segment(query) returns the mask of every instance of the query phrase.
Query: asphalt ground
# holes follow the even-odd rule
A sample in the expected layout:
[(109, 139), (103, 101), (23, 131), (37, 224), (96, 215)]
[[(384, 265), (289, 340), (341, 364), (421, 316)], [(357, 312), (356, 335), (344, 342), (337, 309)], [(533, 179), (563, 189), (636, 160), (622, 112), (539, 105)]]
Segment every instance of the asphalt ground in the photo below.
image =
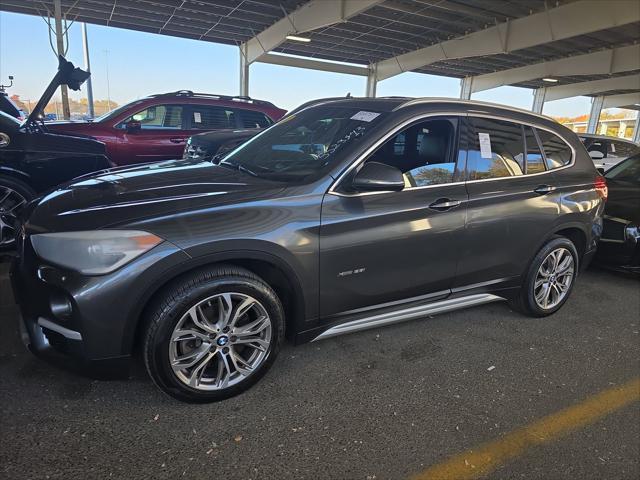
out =
[(181, 479), (394, 479), (417, 478), (562, 479), (640, 479), (640, 331), (640, 281), (592, 269), (580, 276), (570, 299), (560, 312), (546, 319), (525, 318), (499, 303), (299, 346), (285, 346), (271, 371), (259, 384), (241, 396), (217, 404), (189, 405), (170, 399), (155, 388), (138, 361), (128, 381), (95, 381), (53, 367), (27, 353), (18, 336), (18, 315), (5, 274), (0, 275), (0, 479)]

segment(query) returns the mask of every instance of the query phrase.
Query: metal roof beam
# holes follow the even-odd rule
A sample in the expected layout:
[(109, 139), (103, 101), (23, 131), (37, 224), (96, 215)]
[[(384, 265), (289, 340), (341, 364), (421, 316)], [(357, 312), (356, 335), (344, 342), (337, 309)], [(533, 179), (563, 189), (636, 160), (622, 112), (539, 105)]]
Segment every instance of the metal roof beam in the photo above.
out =
[(381, 2), (383, 0), (311, 0), (246, 42), (247, 62), (252, 63), (283, 43), (287, 35), (303, 33), (344, 21), (353, 16)]
[(506, 85), (511, 85), (523, 82), (550, 77), (559, 77), (577, 75), (611, 74), (636, 70), (640, 70), (640, 44), (628, 46), (579, 55), (517, 68), (508, 69), (473, 77), (471, 92), (478, 92)]
[(639, 107), (636, 105), (640, 105), (640, 92), (633, 93), (624, 94), (616, 95), (610, 95), (604, 97), (603, 108), (622, 108), (628, 106), (633, 106), (635, 110)]
[(594, 95), (617, 90), (635, 90), (640, 91), (640, 74), (607, 78), (606, 79), (583, 82), (546, 88), (545, 102), (566, 98), (584, 95)]
[(369, 68), (342, 64), (325, 61), (321, 61), (308, 58), (304, 58), (285, 55), (267, 54), (260, 57), (257, 62), (315, 70), (322, 71), (354, 75), (365, 76), (369, 75)]
[(506, 53), (623, 25), (640, 21), (640, 2), (631, 2), (624, 0), (610, 0), (606, 2), (597, 2), (589, 0), (579, 0), (534, 14), (501, 23), (483, 30), (442, 42), (378, 62), (377, 69), (379, 81), (405, 72), (415, 70), (440, 61)]

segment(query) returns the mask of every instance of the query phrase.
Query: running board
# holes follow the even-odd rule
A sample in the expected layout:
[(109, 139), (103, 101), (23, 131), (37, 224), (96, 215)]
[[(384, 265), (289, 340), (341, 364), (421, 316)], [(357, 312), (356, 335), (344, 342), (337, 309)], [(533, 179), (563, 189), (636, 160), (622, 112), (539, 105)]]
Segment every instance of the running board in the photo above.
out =
[(493, 302), (505, 300), (504, 298), (490, 294), (477, 294), (468, 296), (442, 300), (428, 304), (416, 306), (371, 316), (348, 322), (330, 328), (319, 335), (311, 341), (315, 341), (354, 332), (401, 322), (429, 315), (438, 314)]

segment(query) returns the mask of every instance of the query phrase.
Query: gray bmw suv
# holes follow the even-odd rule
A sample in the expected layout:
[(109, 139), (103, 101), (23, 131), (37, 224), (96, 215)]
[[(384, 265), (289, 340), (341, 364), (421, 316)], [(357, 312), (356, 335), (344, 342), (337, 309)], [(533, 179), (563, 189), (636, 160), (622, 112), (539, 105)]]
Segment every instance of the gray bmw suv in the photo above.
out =
[(150, 376), (163, 391), (183, 401), (208, 402), (236, 395), (258, 381), (272, 364), (285, 337), (294, 342), (311, 341), (490, 302), (505, 301), (528, 316), (547, 316), (559, 310), (570, 296), (580, 268), (593, 256), (600, 233), (607, 187), (576, 134), (547, 118), (502, 106), (445, 99), (380, 98), (324, 100), (295, 112), (222, 157), (213, 161), (186, 159), (113, 170), (75, 180), (26, 207), (13, 279), (30, 347), (37, 355), (102, 372), (125, 372), (132, 350), (140, 348)]

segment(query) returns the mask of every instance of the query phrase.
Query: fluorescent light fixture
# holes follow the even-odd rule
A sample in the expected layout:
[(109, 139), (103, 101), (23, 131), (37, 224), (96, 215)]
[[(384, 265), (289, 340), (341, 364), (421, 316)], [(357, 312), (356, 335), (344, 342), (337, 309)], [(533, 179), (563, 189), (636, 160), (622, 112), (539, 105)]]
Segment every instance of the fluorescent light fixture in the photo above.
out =
[(302, 37), (295, 35), (288, 35), (287, 34), (286, 39), (290, 40), (295, 41), (306, 43), (310, 42), (311, 40), (310, 38)]
[(552, 83), (557, 83), (558, 81), (558, 79), (552, 78), (543, 78), (542, 81)]

